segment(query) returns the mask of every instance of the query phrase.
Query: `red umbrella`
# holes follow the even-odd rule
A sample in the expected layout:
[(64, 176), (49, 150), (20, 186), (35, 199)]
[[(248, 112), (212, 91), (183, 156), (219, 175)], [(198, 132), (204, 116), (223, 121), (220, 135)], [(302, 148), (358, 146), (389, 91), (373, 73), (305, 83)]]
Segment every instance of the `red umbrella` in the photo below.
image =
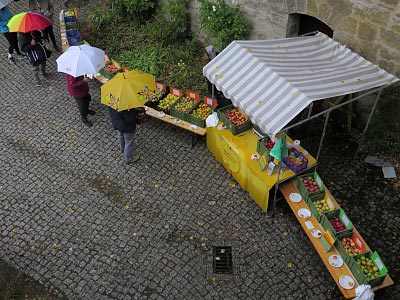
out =
[(13, 16), (9, 21), (7, 25), (10, 32), (20, 32), (25, 33), (37, 30), (43, 30), (52, 24), (51, 20), (39, 12), (23, 12)]

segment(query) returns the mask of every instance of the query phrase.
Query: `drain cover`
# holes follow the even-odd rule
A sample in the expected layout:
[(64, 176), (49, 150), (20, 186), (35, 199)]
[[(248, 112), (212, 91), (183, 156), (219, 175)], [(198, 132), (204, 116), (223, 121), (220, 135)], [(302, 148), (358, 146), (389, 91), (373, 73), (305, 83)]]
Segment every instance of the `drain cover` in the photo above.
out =
[(213, 247), (213, 271), (214, 273), (225, 274), (232, 274), (233, 272), (232, 251), (232, 247), (228, 246), (217, 246)]

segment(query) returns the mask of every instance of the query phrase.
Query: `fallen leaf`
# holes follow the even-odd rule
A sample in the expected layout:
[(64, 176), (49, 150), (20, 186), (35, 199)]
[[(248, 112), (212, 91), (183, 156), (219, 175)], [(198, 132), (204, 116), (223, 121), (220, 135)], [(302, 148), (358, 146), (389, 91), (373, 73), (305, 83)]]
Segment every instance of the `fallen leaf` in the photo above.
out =
[(36, 249), (37, 248), (33, 245), (30, 247), (31, 251), (35, 251)]
[(216, 205), (216, 201), (215, 200), (211, 200), (213, 201), (210, 201), (210, 205), (215, 206)]
[(154, 184), (154, 188), (158, 188), (160, 186), (158, 184)]
[(294, 265), (290, 262), (287, 264), (288, 268), (292, 268), (293, 266)]
[(229, 183), (229, 185), (232, 189), (233, 188), (237, 185), (234, 183)]
[(191, 205), (187, 204), (186, 203), (185, 208), (189, 209), (187, 208), (190, 208), (190, 206)]
[(59, 247), (57, 243), (53, 243), (53, 248), (55, 249), (59, 249)]
[(171, 190), (174, 188), (171, 186), (168, 187), (170, 191)]
[(183, 174), (185, 172), (182, 168), (180, 171), (179, 169), (179, 174)]
[(313, 278), (313, 276), (309, 275), (307, 275), (307, 282), (310, 283), (312, 282)]
[(200, 226), (203, 226), (204, 224), (204, 222), (200, 221), (199, 221), (196, 223)]
[(12, 231), (14, 234), (17, 230), (14, 226), (11, 231)]
[(216, 277), (211, 277), (211, 279), (210, 279), (212, 283), (215, 283), (217, 281)]
[(289, 235), (288, 234), (288, 232), (284, 231), (283, 234), (285, 236)]

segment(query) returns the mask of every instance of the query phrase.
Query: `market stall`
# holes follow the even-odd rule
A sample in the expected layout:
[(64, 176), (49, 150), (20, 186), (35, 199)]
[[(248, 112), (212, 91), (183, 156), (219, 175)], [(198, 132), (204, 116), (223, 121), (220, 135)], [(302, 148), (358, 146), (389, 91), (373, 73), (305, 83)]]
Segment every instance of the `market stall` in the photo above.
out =
[[(241, 112), (249, 117), (259, 135), (267, 139), (273, 139), (286, 136), (286, 130), (298, 124), (288, 125), (295, 117), (307, 107), (312, 107), (313, 101), (364, 91), (369, 94), (379, 91), (364, 131), (365, 132), (377, 103), (382, 87), (400, 80), (322, 33), (317, 33), (312, 36), (263, 41), (234, 41), (215, 58), (203, 68), (203, 73)], [(284, 183), (298, 175), (293, 173), (280, 172), (287, 163), (283, 154), (280, 158), (277, 175), (254, 174), (248, 175), (247, 171), (252, 163), (243, 159), (243, 163), (238, 163), (240, 157), (247, 158), (256, 151), (256, 137), (251, 138), (251, 129), (235, 137), (233, 133), (207, 129), (207, 144), (210, 150), (216, 157), (258, 204), (266, 211), (268, 206), (268, 194), (264, 196), (267, 200), (259, 202), (260, 187), (266, 192), (275, 186), (274, 203), (276, 199), (276, 193), (278, 186), (333, 277), (343, 295), (347, 298), (354, 298), (356, 288), (363, 284), (371, 284), (375, 290), (394, 284), (377, 253), (371, 253), (369, 248), (363, 240), (363, 260), (368, 259), (376, 274), (366, 277), (353, 258), (350, 259), (346, 251), (338, 252), (334, 246), (340, 243), (340, 235), (336, 236), (335, 233), (348, 230), (357, 233), (337, 203), (322, 184), (322, 180), (317, 175), (319, 188), (316, 183), (302, 190), (316, 192), (317, 199), (301, 193), (293, 182)], [(295, 173), (306, 172), (318, 159), (330, 111), (359, 99), (361, 95), (315, 115), (309, 114), (306, 120), (300, 121), (299, 124), (325, 114), (326, 118), (315, 161), (305, 150), (309, 162), (305, 169), (294, 168)], [(314, 217), (315, 206), (313, 200), (330, 202), (329, 209)], [(347, 263), (333, 266), (329, 260), (331, 256), (335, 259)], [(327, 218), (331, 209), (335, 214), (334, 224)], [(282, 142), (281, 155), (286, 148)], [(314, 175), (308, 174), (312, 182)], [(253, 179), (256, 184), (248, 184)], [(301, 219), (310, 219), (304, 223)], [(297, 152), (304, 153), (304, 148)], [(332, 228), (333, 224), (339, 228)]]

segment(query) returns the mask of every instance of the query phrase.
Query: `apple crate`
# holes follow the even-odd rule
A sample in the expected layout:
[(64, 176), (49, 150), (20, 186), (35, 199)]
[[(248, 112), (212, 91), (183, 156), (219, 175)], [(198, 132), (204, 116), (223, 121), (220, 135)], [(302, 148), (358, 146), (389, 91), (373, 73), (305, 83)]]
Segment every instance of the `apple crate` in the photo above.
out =
[[(162, 108), (158, 105), (160, 105), (160, 101), (159, 100), (157, 106), (155, 108), (156, 110), (164, 112), (166, 114), (170, 114), (170, 111), (173, 105), (180, 100), (181, 97), (180, 97), (176, 100), (175, 100), (173, 104), (167, 109)], [(167, 97), (167, 96), (172, 93), (167, 93), (167, 94), (163, 99)]]
[[(115, 75), (116, 74), (120, 72), (121, 72), (123, 71), (119, 68), (114, 72), (112, 72), (108, 71), (105, 67), (103, 68), (98, 72), (106, 78), (108, 79), (112, 79)], [(106, 65), (106, 66), (109, 65), (113, 64), (111, 63), (107, 64)]]
[[(206, 120), (200, 119), (196, 117), (192, 114), (194, 110), (196, 110), (202, 103), (202, 101), (198, 101), (189, 112), (187, 121), (190, 123), (202, 128), (206, 128)], [(211, 105), (206, 104), (209, 106)]]
[[(310, 199), (311, 201), (315, 201), (324, 199), (325, 195), (325, 191), (323, 183), (321, 178), (316, 171), (312, 173), (310, 173), (298, 176), (297, 181), (297, 187), (299, 191), (303, 198), (307, 201)], [(315, 184), (318, 189), (313, 191), (309, 191), (306, 186), (304, 182), (305, 180), (315, 182)]]
[(162, 90), (162, 93), (157, 97), (151, 97), (144, 105), (152, 108), (156, 108), (160, 100), (164, 99), (168, 94), (168, 90)]
[(308, 159), (301, 153), (294, 148), (290, 148), (289, 151), (289, 156), (292, 152), (294, 154), (296, 158), (299, 157), (301, 158), (302, 162), (300, 163), (295, 162), (290, 156), (285, 157), (284, 156), (283, 161), (287, 167), (288, 166), (293, 172), (298, 173), (304, 171), (306, 168), (307, 170), (308, 163)]
[[(318, 222), (321, 222), (322, 215), (328, 212), (334, 210), (339, 208), (337, 206), (336, 208), (334, 204), (332, 201), (329, 197), (323, 197), (322, 199), (318, 199), (308, 198), (308, 199), (303, 197), (308, 205), (313, 216), (316, 218)], [(321, 201), (325, 202), (326, 207), (330, 210), (325, 210), (321, 212), (318, 210), (317, 205), (318, 207), (318, 202), (322, 202)]]
[(272, 142), (270, 138), (267, 136), (262, 138), (257, 141), (257, 152), (266, 159), (267, 162), (269, 162), (273, 160), (273, 157), (270, 156), (270, 151), (267, 147), (266, 145), (268, 142)]
[[(232, 124), (230, 120), (226, 117), (224, 113), (229, 110), (236, 109), (233, 105), (229, 105), (224, 107), (217, 110), (218, 117), (220, 121), (224, 123), (227, 129), (229, 129), (233, 135), (237, 135), (246, 131), (252, 128), (252, 124), (246, 115), (247, 120), (245, 123), (235, 126)], [(238, 109), (243, 115), (245, 114)]]
[(193, 109), (196, 105), (196, 104), (200, 103), (200, 100), (195, 101), (190, 98), (188, 99), (193, 102), (191, 107), (189, 108), (187, 112), (183, 112), (176, 109), (176, 106), (183, 101), (185, 100), (183, 99), (188, 97), (181, 97), (173, 104), (170, 110), (170, 115), (182, 120), (187, 121), (189, 121), (189, 113), (193, 111)]
[[(321, 215), (320, 223), (325, 231), (329, 229), (333, 234), (335, 237), (342, 234), (349, 233), (353, 232), (353, 227), (352, 223), (346, 214), (343, 209), (335, 209), (335, 210), (327, 212)], [(340, 223), (344, 226), (344, 229), (340, 231), (336, 231), (331, 223), (331, 220), (335, 219), (336, 217)]]
[[(354, 256), (350, 257), (350, 261), (348, 264), (349, 268), (359, 284), (367, 284), (373, 287), (378, 286), (382, 284), (387, 274), (388, 270), (381, 259), (376, 251), (372, 253), (371, 252), (367, 252)], [(372, 265), (368, 266), (367, 263), (365, 264), (362, 263), (363, 260), (366, 261), (365, 258), (372, 260)], [(371, 270), (371, 267), (374, 277), (369, 277), (368, 273), (372, 274), (368, 270)], [(366, 270), (368, 271), (363, 271), (362, 265)]]
[(341, 234), (339, 233), (336, 237), (336, 239), (334, 245), (335, 248), (347, 264), (350, 264), (350, 258), (354, 256), (356, 256), (365, 252), (366, 250), (366, 246), (360, 236), (355, 232), (348, 232), (346, 233)]

